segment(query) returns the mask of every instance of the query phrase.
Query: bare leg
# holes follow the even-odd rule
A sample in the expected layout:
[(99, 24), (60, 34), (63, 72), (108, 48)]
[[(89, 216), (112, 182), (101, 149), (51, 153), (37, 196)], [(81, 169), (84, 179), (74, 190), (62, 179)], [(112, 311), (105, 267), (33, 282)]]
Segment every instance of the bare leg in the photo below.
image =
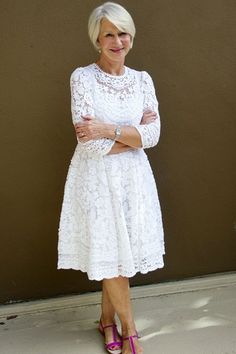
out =
[[(134, 335), (136, 330), (135, 325), (133, 318), (132, 311), (130, 296), (129, 282), (128, 278), (119, 276), (120, 277), (109, 279), (103, 279), (103, 286), (107, 291), (110, 301), (114, 308), (121, 322), (122, 330), (122, 336), (125, 337), (132, 335)], [(132, 353), (128, 339), (123, 344), (122, 354), (130, 354)], [(142, 354), (143, 352), (142, 348), (139, 343), (137, 339), (134, 339), (134, 343), (137, 354)]]
[[(115, 323), (115, 310), (110, 300), (109, 295), (106, 288), (105, 287), (103, 282), (102, 293), (102, 305), (101, 303), (102, 310), (101, 319), (102, 323), (104, 326), (109, 325), (113, 323)], [(108, 343), (112, 342), (113, 340), (113, 334), (111, 326), (110, 328), (105, 328), (105, 342)], [(117, 340), (121, 342), (121, 338), (118, 336)], [(115, 345), (114, 348), (114, 349), (118, 349)]]
[(110, 324), (114, 322), (115, 312), (115, 310), (110, 300), (107, 290), (104, 286), (104, 282), (103, 284), (102, 291), (102, 305), (101, 303), (102, 310), (101, 319), (103, 324), (106, 325)]

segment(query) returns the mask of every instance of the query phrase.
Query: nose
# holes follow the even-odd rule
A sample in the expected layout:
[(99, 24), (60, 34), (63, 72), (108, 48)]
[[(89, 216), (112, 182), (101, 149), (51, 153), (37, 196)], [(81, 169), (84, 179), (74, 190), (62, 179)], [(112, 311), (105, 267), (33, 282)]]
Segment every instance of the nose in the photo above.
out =
[(122, 44), (121, 37), (120, 39), (119, 35), (115, 35), (117, 36), (114, 36), (114, 41), (117, 46), (120, 46)]

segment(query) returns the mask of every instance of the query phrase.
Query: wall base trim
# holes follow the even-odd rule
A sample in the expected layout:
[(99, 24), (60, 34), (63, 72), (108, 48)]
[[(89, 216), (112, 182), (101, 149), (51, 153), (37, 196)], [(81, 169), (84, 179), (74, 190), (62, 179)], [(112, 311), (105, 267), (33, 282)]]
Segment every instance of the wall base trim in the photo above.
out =
[[(221, 273), (188, 279), (149, 285), (137, 286), (131, 288), (131, 298), (134, 299), (161, 296), (170, 294), (204, 290), (215, 288), (226, 287), (236, 285), (236, 272), (228, 272), (226, 273)], [(67, 308), (75, 308), (83, 306), (95, 305), (101, 303), (101, 291), (78, 295), (66, 296), (19, 303), (3, 305), (0, 306), (0, 318), (1, 318), (13, 315), (21, 315), (30, 314), (47, 311), (61, 310)]]

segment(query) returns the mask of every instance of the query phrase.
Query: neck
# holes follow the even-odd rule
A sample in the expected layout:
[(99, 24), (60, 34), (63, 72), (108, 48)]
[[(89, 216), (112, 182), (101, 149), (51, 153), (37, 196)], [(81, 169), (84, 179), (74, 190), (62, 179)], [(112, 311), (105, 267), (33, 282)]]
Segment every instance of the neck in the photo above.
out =
[(118, 75), (116, 76), (123, 75), (124, 73), (124, 60), (117, 62), (115, 62), (103, 57), (104, 56), (100, 56), (96, 63), (101, 69), (109, 74), (114, 75)]

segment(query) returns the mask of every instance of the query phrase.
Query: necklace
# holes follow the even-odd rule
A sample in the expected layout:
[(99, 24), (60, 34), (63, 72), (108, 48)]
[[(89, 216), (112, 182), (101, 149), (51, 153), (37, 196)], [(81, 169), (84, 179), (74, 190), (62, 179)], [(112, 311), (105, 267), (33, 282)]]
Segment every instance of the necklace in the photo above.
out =
[(123, 65), (122, 69), (122, 73), (116, 74), (118, 73), (111, 73), (104, 69), (101, 64), (97, 61), (95, 64), (97, 65), (100, 70), (110, 75), (115, 76), (123, 76), (125, 73), (125, 66)]

